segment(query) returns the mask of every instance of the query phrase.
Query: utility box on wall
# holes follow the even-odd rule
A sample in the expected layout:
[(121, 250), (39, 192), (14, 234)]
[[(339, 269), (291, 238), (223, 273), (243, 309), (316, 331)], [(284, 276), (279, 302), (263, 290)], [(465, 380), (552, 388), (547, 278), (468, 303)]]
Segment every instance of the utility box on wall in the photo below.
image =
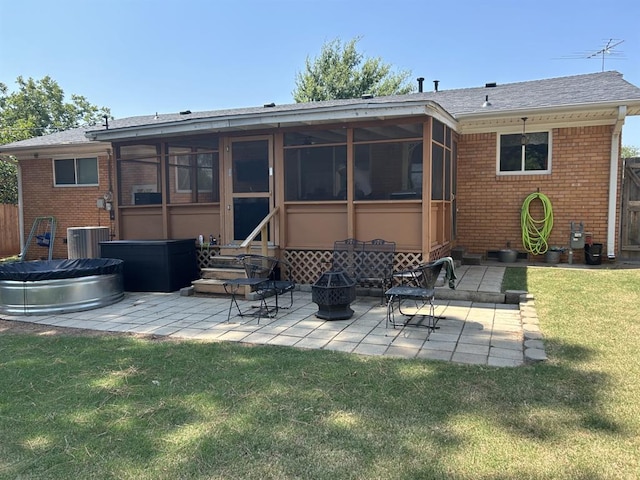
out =
[(67, 228), (67, 247), (69, 259), (90, 258), (100, 258), (100, 242), (109, 241), (110, 232), (108, 227), (100, 227), (91, 226), (87, 227), (73, 227)]
[(584, 226), (582, 222), (578, 223), (571, 222), (570, 225), (571, 232), (570, 233), (570, 248), (575, 249), (579, 249), (584, 248), (585, 244), (585, 237)]

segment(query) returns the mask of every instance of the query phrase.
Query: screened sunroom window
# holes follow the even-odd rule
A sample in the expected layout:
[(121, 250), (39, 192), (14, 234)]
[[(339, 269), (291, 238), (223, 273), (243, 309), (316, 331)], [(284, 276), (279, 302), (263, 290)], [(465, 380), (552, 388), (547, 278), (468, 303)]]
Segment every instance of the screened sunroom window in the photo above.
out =
[(285, 149), (285, 200), (290, 201), (316, 201), (346, 199), (346, 182), (342, 181), (346, 163), (346, 145), (336, 146), (312, 146)]
[(355, 200), (394, 200), (417, 199), (422, 198), (423, 150), (422, 138), (423, 128), (423, 123), (364, 127), (354, 129), (354, 176), (353, 180)]
[(343, 180), (347, 157), (346, 145), (347, 137), (346, 129), (341, 129), (313, 130), (289, 132), (284, 134), (285, 201), (317, 201), (340, 200), (346, 199), (346, 184)]
[(529, 172), (542, 173), (546, 173), (550, 171), (550, 136), (549, 132), (535, 132), (524, 134), (504, 134), (500, 135), (499, 144), (499, 173), (525, 173)]
[(171, 188), (169, 194), (169, 203), (190, 203), (213, 202), (219, 201), (219, 155), (217, 151), (208, 151), (197, 148), (189, 148), (169, 146), (169, 177)]
[(119, 206), (158, 204), (162, 203), (162, 191), (160, 179), (160, 158), (157, 145), (130, 145), (120, 147), (117, 162), (117, 173), (119, 200)]

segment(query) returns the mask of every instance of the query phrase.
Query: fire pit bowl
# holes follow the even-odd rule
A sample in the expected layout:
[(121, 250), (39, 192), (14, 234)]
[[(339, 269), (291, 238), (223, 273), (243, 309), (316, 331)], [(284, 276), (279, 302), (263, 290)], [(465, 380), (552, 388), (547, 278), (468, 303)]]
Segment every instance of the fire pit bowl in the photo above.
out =
[(323, 273), (317, 281), (312, 286), (312, 301), (317, 304), (319, 308), (316, 317), (326, 320), (343, 320), (351, 318), (354, 312), (350, 307), (350, 303), (355, 300), (356, 294), (355, 282), (343, 271), (328, 271)]

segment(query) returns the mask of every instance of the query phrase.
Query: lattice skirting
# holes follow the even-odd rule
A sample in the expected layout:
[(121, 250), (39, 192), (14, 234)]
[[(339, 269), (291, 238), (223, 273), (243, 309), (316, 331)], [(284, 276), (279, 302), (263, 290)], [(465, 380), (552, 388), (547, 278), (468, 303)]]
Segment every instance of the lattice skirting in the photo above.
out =
[[(332, 254), (332, 250), (286, 250), (282, 252), (282, 258), (290, 264), (293, 278), (291, 279), (300, 284), (312, 284), (319, 278), (321, 274), (329, 269), (331, 264)], [(413, 267), (422, 262), (422, 257), (421, 253), (411, 252), (396, 252), (394, 256), (394, 271), (406, 269)], [(214, 251), (206, 247), (200, 248), (199, 245), (196, 249), (197, 261), (200, 269), (213, 267), (212, 258)], [(431, 256), (438, 258), (435, 254)]]
[[(299, 284), (312, 284), (319, 278), (322, 273), (330, 268), (332, 255), (332, 251), (304, 250), (287, 250), (282, 252), (283, 259), (290, 264), (294, 281)], [(422, 261), (422, 257), (421, 253), (406, 252), (395, 252), (394, 271), (406, 269), (416, 265)]]
[(215, 250), (207, 247), (203, 247), (197, 246), (196, 249), (197, 263), (200, 269), (207, 268), (212, 268), (211, 259), (214, 253), (219, 253)]

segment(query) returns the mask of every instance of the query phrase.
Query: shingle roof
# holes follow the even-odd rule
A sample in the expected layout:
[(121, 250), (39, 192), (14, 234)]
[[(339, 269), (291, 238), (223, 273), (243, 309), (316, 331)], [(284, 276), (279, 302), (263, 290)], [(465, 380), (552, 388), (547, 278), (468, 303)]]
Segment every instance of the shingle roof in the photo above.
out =
[[(256, 116), (274, 114), (298, 113), (322, 109), (327, 110), (389, 103), (436, 102), (454, 117), (459, 119), (469, 115), (571, 106), (597, 107), (602, 104), (640, 102), (640, 88), (624, 80), (621, 73), (611, 71), (605, 72), (529, 81), (485, 87), (446, 90), (364, 99), (334, 100), (330, 101), (230, 109), (210, 111), (139, 116), (109, 120), (109, 130), (123, 129), (154, 125), (174, 124), (179, 122), (230, 117)], [(105, 131), (105, 127), (90, 126), (77, 128), (53, 134), (4, 145), (0, 150), (68, 144), (80, 144), (89, 142), (84, 133)], [(488, 109), (481, 107), (487, 94), (491, 105)]]

